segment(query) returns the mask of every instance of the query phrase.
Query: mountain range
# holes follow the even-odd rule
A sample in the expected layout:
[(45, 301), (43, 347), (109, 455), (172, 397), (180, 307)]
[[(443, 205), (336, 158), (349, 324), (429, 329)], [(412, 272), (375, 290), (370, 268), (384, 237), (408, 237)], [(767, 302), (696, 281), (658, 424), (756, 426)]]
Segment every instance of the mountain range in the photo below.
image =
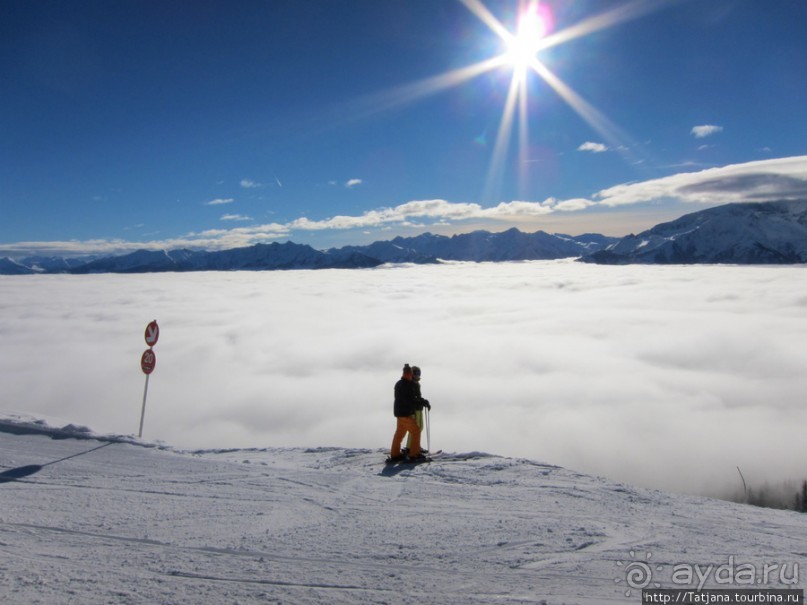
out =
[(0, 258), (0, 275), (56, 273), (124, 273), (250, 270), (272, 270), (374, 267), (386, 263), (434, 263), (442, 260), (453, 261), (493, 262), (571, 258), (598, 264), (694, 264), (707, 263), (750, 264), (784, 264), (807, 263), (807, 201), (781, 201), (761, 203), (734, 203), (688, 214), (674, 221), (658, 225), (637, 235), (632, 234), (620, 239), (597, 234), (573, 236), (543, 232), (525, 233), (514, 228), (500, 233), (480, 231), (448, 237), (429, 233), (407, 238), (400, 237), (363, 246), (350, 246), (322, 251), (293, 242), (264, 244), (219, 251), (175, 250), (141, 250), (118, 256), (72, 258), (56, 257)]
[(541, 260), (577, 257), (597, 251), (617, 240), (593, 233), (577, 237), (539, 232), (530, 234), (511, 229), (501, 233), (482, 231), (448, 237), (429, 233), (409, 238), (398, 237), (390, 241), (381, 241), (365, 246), (351, 246), (323, 251), (292, 242), (265, 244), (219, 251), (197, 251), (185, 249), (149, 251), (139, 250), (126, 255), (78, 259), (67, 259), (59, 257), (31, 257), (15, 260), (8, 258), (0, 259), (0, 274), (69, 273), (78, 274), (101, 273), (123, 273), (249, 270), (274, 270), (340, 268), (370, 268), (386, 263), (435, 263), (441, 260), (470, 261), (496, 261)]

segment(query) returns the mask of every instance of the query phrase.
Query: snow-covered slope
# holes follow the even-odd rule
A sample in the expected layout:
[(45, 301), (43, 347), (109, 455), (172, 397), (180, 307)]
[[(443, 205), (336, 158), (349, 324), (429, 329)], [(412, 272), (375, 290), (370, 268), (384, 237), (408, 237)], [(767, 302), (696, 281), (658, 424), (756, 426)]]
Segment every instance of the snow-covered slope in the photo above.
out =
[(35, 273), (32, 269), (8, 257), (0, 258), (0, 274), (5, 275), (25, 275)]
[(400, 470), (383, 466), (384, 450), (306, 449), (265, 449), (181, 452), (128, 438), (95, 435), (87, 428), (67, 426), (54, 432), (45, 422), (6, 417), (0, 426), (0, 601), (13, 604), (346, 603), (523, 603), (566, 604), (639, 603), (642, 585), (685, 589), (685, 569), (703, 572), (691, 575), (693, 587), (747, 588), (751, 569), (755, 588), (803, 588), (799, 566), (807, 555), (807, 516), (634, 488), (540, 462), (478, 454), (447, 454), (429, 464)]
[(807, 201), (785, 201), (781, 202), (730, 204), (686, 215), (674, 221), (658, 225), (640, 234), (628, 236), (616, 243), (583, 259), (588, 262), (608, 264), (642, 263), (677, 264), (704, 263), (761, 264), (784, 264), (807, 263)]

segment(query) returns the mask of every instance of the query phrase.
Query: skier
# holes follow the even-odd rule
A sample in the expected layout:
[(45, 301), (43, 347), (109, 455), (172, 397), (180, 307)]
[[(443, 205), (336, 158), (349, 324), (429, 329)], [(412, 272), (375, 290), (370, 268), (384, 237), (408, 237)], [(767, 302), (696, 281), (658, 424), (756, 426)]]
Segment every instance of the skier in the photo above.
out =
[[(420, 449), (420, 435), (421, 431), (415, 419), (415, 415), (418, 398), (419, 389), (414, 381), (412, 369), (408, 363), (404, 366), (401, 379), (394, 386), (394, 414), (396, 418), (396, 428), (391, 445), (389, 461), (394, 462), (405, 460), (416, 462), (426, 460)], [(412, 436), (412, 443), (407, 458), (401, 453), (401, 443), (407, 432)]]
[[(420, 384), (421, 374), (421, 369), (417, 366), (412, 366), (413, 380), (416, 386), (417, 396), (415, 408), (415, 420), (422, 433), (424, 425), (423, 409), (425, 408), (431, 411), (431, 406), (428, 400), (422, 397)], [(408, 437), (407, 446), (401, 451), (405, 454), (408, 454), (412, 447), (413, 437), (411, 432)], [(426, 451), (421, 448), (421, 453), (429, 453)]]

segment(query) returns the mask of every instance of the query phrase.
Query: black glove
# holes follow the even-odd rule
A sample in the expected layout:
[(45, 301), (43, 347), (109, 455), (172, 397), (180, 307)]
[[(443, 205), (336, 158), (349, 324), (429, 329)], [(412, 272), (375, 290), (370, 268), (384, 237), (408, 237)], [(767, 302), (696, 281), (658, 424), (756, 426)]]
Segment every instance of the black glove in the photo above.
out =
[(422, 401), (423, 405), (426, 409), (431, 410), (431, 406), (428, 400), (424, 399)]

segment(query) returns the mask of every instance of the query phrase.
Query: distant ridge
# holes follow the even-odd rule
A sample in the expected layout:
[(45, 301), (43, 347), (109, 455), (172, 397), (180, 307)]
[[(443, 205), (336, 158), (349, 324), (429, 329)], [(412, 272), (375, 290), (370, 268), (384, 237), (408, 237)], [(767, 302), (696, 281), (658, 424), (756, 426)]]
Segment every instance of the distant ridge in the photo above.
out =
[(415, 237), (376, 242), (367, 246), (351, 246), (323, 251), (292, 242), (265, 244), (220, 251), (166, 250), (140, 250), (124, 255), (79, 260), (55, 257), (32, 257), (19, 260), (0, 259), (0, 274), (8, 275), (62, 273), (83, 274), (258, 270), (273, 270), (344, 268), (371, 268), (386, 263), (433, 263), (442, 260), (489, 262), (524, 260), (545, 260), (581, 256), (601, 249), (617, 239), (594, 234), (579, 236), (553, 235), (540, 231), (530, 234), (511, 229), (501, 233), (482, 231), (448, 237), (428, 233)]
[(360, 253), (340, 254), (330, 254), (316, 250), (309, 246), (289, 242), (285, 243), (259, 244), (253, 246), (220, 251), (194, 251), (185, 249), (153, 251), (141, 250), (122, 256), (101, 258), (71, 269), (66, 272), (79, 274), (96, 273), (123, 273), (208, 271), (310, 269), (333, 268), (364, 268), (376, 266), (381, 262)]
[(482, 230), (450, 237), (428, 233), (409, 238), (397, 237), (390, 241), (376, 242), (365, 247), (353, 246), (343, 247), (341, 251), (363, 252), (384, 262), (398, 263), (405, 262), (422, 263), (440, 260), (484, 262), (494, 262), (528, 260), (548, 260), (581, 256), (605, 247), (617, 239), (595, 234), (587, 234), (575, 237), (561, 234), (551, 234), (541, 231), (528, 234), (514, 228), (497, 234)]

